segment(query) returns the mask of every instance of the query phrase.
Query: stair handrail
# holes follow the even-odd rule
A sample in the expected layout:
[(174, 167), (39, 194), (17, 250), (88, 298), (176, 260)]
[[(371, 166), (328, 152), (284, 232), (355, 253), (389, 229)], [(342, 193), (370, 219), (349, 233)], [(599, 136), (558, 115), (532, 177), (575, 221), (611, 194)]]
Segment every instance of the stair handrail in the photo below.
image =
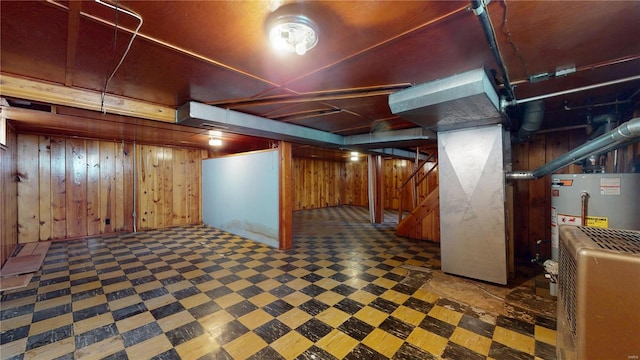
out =
[(418, 166), (400, 186), (397, 190), (402, 190), (409, 182), (414, 177), (415, 177), (425, 164), (429, 162), (435, 155), (436, 154), (431, 154), (418, 165)]
[[(423, 160), (409, 176), (400, 186), (397, 190), (399, 198), (398, 212), (398, 223), (402, 222), (402, 217), (403, 191), (407, 184), (416, 177), (417, 177), (421, 169), (435, 157), (436, 154), (430, 154), (427, 158)], [(433, 166), (424, 174), (424, 176), (415, 183), (414, 192), (418, 187), (438, 165), (437, 157), (435, 158), (435, 162), (433, 162)], [(414, 201), (416, 200), (414, 195)], [(414, 204), (415, 209), (416, 204)]]

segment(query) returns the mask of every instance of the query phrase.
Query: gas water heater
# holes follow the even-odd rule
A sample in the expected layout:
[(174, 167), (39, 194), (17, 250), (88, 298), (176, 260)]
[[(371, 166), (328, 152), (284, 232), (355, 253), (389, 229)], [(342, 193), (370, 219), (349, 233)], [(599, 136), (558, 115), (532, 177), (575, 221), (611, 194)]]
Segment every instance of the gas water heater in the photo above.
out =
[(589, 173), (585, 174), (552, 174), (551, 203), (551, 225), (552, 259), (558, 261), (559, 232), (559, 225), (571, 225), (618, 229), (640, 230), (640, 173)]

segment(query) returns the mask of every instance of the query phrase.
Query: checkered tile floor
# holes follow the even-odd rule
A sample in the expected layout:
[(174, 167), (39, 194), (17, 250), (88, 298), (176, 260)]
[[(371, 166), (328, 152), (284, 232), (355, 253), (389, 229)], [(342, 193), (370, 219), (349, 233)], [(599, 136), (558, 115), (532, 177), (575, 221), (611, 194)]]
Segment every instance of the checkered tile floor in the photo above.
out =
[(3, 292), (1, 299), (1, 317), (0, 358), (5, 359), (299, 359), (516, 359), (555, 359), (555, 320), (533, 315), (531, 323), (498, 315), (494, 323), (485, 321), (470, 307), (438, 296), (422, 289), (408, 277), (404, 264), (439, 269), (439, 248), (433, 244), (397, 238), (391, 225), (369, 225), (367, 210), (350, 206), (297, 212), (294, 218), (296, 227), (293, 250), (282, 252), (219, 230), (200, 226), (176, 228), (52, 244), (42, 267), (27, 288)]

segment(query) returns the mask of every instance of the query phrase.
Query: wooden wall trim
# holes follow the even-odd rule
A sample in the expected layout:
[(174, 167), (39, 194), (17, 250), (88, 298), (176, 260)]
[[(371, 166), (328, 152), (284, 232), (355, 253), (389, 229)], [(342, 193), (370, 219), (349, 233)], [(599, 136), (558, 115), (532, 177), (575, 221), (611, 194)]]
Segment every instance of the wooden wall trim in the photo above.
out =
[[(69, 88), (61, 85), (36, 81), (0, 72), (0, 95), (58, 105), (69, 106), (88, 110), (101, 111), (101, 92)], [(176, 118), (176, 112), (174, 108), (107, 94), (104, 100), (104, 110), (109, 113), (173, 123)]]

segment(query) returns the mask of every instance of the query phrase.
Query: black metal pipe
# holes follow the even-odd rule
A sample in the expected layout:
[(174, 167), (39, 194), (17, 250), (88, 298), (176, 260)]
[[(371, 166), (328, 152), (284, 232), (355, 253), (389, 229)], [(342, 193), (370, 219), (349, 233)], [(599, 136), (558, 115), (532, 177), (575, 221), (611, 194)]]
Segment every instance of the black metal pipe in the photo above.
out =
[(499, 50), (493, 29), (488, 13), (485, 10), (485, 3), (481, 0), (471, 0), (471, 8), (478, 17), (480, 23), (488, 43), (496, 60), (503, 79), (505, 89), (507, 92), (507, 101), (511, 101), (515, 99), (515, 95), (508, 77), (508, 73)]

